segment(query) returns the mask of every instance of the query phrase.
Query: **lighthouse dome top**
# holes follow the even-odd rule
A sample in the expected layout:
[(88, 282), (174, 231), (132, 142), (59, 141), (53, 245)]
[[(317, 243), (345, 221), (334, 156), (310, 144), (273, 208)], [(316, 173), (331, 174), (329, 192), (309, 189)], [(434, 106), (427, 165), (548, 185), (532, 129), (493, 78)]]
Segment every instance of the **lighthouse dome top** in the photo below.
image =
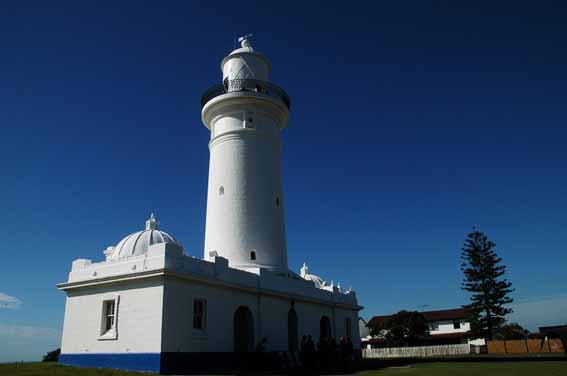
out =
[(239, 39), (241, 46), (232, 51), (221, 61), (221, 69), (223, 73), (223, 80), (231, 80), (254, 79), (268, 81), (271, 68), (271, 63), (267, 57), (254, 49), (250, 39), (252, 35), (247, 35), (240, 38)]
[(107, 260), (118, 260), (133, 256), (137, 256), (146, 254), (150, 245), (162, 243), (172, 243), (180, 246), (175, 238), (166, 232), (158, 229), (159, 223), (152, 212), (150, 217), (146, 222), (145, 230), (135, 232), (125, 237), (114, 247), (109, 247), (107, 256)]

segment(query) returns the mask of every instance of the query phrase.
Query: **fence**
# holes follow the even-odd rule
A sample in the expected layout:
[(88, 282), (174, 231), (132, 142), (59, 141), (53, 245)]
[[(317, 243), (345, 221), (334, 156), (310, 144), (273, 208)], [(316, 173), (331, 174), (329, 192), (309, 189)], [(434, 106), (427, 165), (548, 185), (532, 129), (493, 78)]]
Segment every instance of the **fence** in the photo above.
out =
[(537, 353), (559, 353), (564, 352), (563, 344), (560, 339), (527, 339), (525, 340), (490, 341), (487, 341), (487, 349), (489, 354), (514, 354)]
[(363, 358), (388, 358), (411, 357), (433, 357), (457, 355), (470, 354), (471, 349), (469, 344), (455, 344), (451, 345), (426, 346), (414, 347), (383, 348), (363, 349), (362, 353)]

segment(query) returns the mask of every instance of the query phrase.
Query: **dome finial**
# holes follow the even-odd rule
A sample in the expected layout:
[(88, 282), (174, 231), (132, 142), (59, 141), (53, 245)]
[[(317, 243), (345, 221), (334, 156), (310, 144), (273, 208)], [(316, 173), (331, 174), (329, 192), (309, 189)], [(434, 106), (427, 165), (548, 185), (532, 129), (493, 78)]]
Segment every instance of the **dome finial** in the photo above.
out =
[(250, 41), (253, 35), (252, 33), (241, 36), (241, 37), (238, 38), (238, 42), (240, 42), (242, 48), (252, 48), (251, 41)]
[(302, 268), (300, 270), (300, 275), (302, 278), (306, 278), (304, 277), (309, 274), (309, 270), (307, 265), (306, 262), (304, 262)]
[(151, 212), (150, 217), (146, 222), (146, 230), (158, 230), (158, 223), (159, 223), (155, 217), (154, 213), (152, 213)]

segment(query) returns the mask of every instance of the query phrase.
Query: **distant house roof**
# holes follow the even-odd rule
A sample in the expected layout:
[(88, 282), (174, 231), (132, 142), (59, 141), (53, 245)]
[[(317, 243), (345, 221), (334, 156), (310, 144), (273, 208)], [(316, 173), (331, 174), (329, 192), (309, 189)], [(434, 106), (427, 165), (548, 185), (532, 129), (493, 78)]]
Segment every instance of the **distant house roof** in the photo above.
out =
[(567, 325), (556, 325), (558, 326), (553, 326), (539, 327), (539, 333), (551, 337), (556, 337), (567, 336)]
[(365, 320), (361, 317), (359, 317), (359, 333), (361, 338), (364, 338), (370, 335), (370, 332), (367, 321)]
[[(427, 322), (431, 322), (440, 321), (462, 319), (470, 318), (472, 312), (470, 308), (465, 306), (460, 308), (443, 310), (427, 311), (420, 312), (425, 318)], [(394, 315), (388, 315), (384, 316), (374, 316), (368, 323), (368, 327), (373, 327), (378, 325), (390, 319)]]

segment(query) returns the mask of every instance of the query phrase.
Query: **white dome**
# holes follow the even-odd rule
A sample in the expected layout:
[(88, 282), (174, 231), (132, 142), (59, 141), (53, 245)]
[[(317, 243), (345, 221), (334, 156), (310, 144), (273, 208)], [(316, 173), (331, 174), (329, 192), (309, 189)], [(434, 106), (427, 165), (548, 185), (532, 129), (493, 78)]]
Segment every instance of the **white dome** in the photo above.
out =
[(303, 277), (305, 280), (313, 282), (313, 284), (316, 286), (314, 287), (320, 288), (325, 286), (325, 281), (320, 277), (312, 274), (308, 274)]
[(311, 281), (317, 288), (321, 288), (326, 286), (326, 282), (320, 277), (316, 275), (312, 274), (309, 273), (309, 269), (305, 262), (300, 271), (300, 275), (304, 280)]
[(107, 260), (119, 260), (129, 257), (143, 255), (147, 252), (150, 245), (162, 243), (172, 243), (180, 246), (176, 239), (172, 236), (164, 231), (158, 230), (158, 222), (152, 213), (151, 216), (146, 222), (146, 226), (145, 230), (139, 231), (131, 234), (123, 238), (117, 245), (106, 252), (107, 256)]

